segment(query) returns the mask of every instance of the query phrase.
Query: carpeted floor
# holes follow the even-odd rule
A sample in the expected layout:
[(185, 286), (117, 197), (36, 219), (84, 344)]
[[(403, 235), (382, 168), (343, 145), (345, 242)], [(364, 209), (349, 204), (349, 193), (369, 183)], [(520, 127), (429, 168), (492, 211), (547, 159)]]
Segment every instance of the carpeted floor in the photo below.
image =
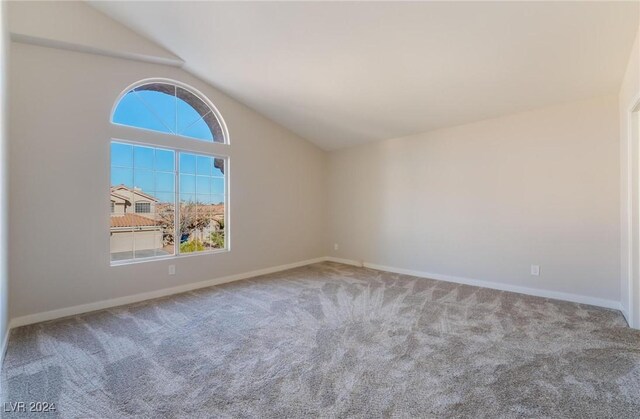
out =
[[(58, 416), (71, 418), (254, 417), (470, 417), (503, 418), (517, 417), (640, 418), (640, 331), (630, 330), (618, 311), (328, 263), (323, 263), (161, 299), (16, 329), (12, 332), (2, 374), (2, 402), (55, 402)], [(4, 418), (22, 415), (3, 413)]]

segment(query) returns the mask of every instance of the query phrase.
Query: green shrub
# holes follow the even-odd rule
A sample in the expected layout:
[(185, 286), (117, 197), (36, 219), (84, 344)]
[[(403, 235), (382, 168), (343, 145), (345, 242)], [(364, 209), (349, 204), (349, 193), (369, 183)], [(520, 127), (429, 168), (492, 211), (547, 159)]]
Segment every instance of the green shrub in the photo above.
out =
[(212, 247), (217, 248), (224, 248), (224, 232), (219, 231), (217, 232), (213, 232), (210, 237), (211, 241)]
[(195, 240), (191, 241), (180, 244), (180, 252), (183, 253), (187, 253), (206, 250), (205, 249), (205, 247), (203, 243), (198, 240)]

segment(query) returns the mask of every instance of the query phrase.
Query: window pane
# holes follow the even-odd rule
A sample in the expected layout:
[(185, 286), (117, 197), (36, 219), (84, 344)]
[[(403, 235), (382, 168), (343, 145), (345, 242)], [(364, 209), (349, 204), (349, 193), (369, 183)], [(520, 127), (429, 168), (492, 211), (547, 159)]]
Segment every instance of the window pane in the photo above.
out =
[(132, 91), (124, 96), (120, 101), (114, 113), (113, 122), (118, 124), (167, 133), (172, 133), (169, 127), (162, 122), (157, 114), (153, 113), (147, 104), (145, 104), (136, 92)]
[(119, 261), (131, 259), (133, 258), (133, 229), (118, 228), (114, 227), (113, 218), (112, 219), (110, 241), (111, 261)]
[(181, 200), (180, 213), (180, 253), (190, 253), (201, 250), (201, 243), (198, 242), (197, 232), (199, 228), (199, 224), (197, 212), (198, 207), (193, 196), (186, 196)]
[(156, 149), (155, 154), (155, 170), (160, 171), (173, 172), (175, 171), (175, 167), (174, 152), (168, 150)]
[[(131, 151), (131, 168), (111, 167), (111, 179), (110, 198), (113, 203), (110, 228), (111, 261), (120, 261), (174, 254), (175, 246), (174, 223), (175, 215), (174, 204), (175, 199), (174, 186), (175, 172), (154, 170), (158, 154), (164, 162), (163, 169), (170, 169), (174, 160), (174, 151), (138, 146), (128, 146)], [(116, 153), (112, 152), (112, 162), (127, 163), (122, 157), (127, 147), (119, 147), (113, 142), (112, 149), (117, 149)], [(166, 191), (156, 192), (156, 187), (160, 187)]]
[(178, 86), (177, 91), (177, 95), (178, 129), (178, 133), (181, 135), (203, 140), (208, 141), (213, 141), (213, 134), (204, 117), (212, 112), (208, 105), (194, 94)]
[(178, 134), (183, 135), (185, 130), (198, 121), (202, 119), (202, 115), (198, 114), (196, 110), (184, 101), (179, 99), (177, 102), (177, 114), (178, 130)]
[(174, 192), (174, 182), (175, 176), (173, 173), (159, 172), (155, 172), (155, 191), (160, 192)]
[(224, 206), (225, 202), (225, 198), (224, 195), (211, 195), (211, 200), (212, 204)]
[[(181, 241), (180, 246), (180, 253), (190, 253), (225, 248), (225, 235), (224, 224), (225, 216), (224, 159), (200, 155), (195, 155), (197, 176), (190, 174), (180, 174), (181, 193), (180, 220)], [(192, 188), (195, 180), (195, 192)], [(219, 176), (212, 176), (214, 172)], [(214, 169), (217, 163), (218, 168)]]
[(196, 179), (196, 191), (194, 191), (198, 194), (209, 194), (211, 190), (211, 177), (209, 176), (197, 176)]
[(128, 216), (129, 223), (133, 226), (134, 248), (134, 259), (154, 257), (160, 254), (163, 246), (162, 238), (162, 228), (156, 217), (156, 205), (157, 199), (150, 192), (143, 195), (139, 190), (135, 189), (131, 193), (133, 200), (133, 210)]
[(174, 205), (175, 195), (173, 192), (158, 192), (154, 195), (158, 201), (158, 207), (162, 204), (169, 204)]
[[(112, 160), (110, 198), (112, 204), (110, 236), (111, 240), (111, 258), (113, 262), (183, 253), (192, 253), (225, 248), (225, 159), (190, 153), (179, 153), (180, 173), (175, 172), (175, 151), (113, 142), (112, 147)], [(179, 205), (180, 215), (176, 229), (176, 174), (180, 185)]]
[(203, 140), (213, 142), (214, 138), (209, 127), (207, 125), (204, 119), (201, 118), (197, 121), (183, 130), (180, 134), (184, 136)]
[(125, 144), (112, 142), (111, 145), (111, 165), (116, 166), (129, 168), (133, 167), (133, 146)]
[(202, 99), (188, 90), (166, 82), (154, 82), (141, 85), (128, 92), (121, 98), (114, 111), (113, 122), (119, 124), (171, 134), (184, 136), (204, 141), (224, 143), (225, 141), (221, 124), (212, 108)]
[(112, 167), (111, 172), (111, 185), (114, 186), (123, 185), (132, 188), (134, 184), (134, 179), (133, 170), (124, 168), (116, 167)]
[(134, 232), (134, 259), (140, 259), (158, 256), (168, 254), (163, 251), (162, 238), (162, 229), (154, 227), (152, 228), (142, 228)]
[(224, 178), (220, 178), (214, 177), (211, 180), (211, 193), (214, 194), (224, 194)]
[[(209, 107), (201, 100), (189, 92), (181, 88), (178, 88), (177, 93), (178, 97), (177, 106), (178, 133), (184, 136), (184, 131), (190, 127), (195, 123), (201, 120), (203, 116), (210, 112)], [(210, 132), (208, 136), (212, 136)]]
[(212, 230), (210, 236), (211, 244), (212, 248), (216, 249), (225, 248), (225, 214), (224, 195), (213, 195), (211, 199), (213, 203), (211, 207), (211, 216), (213, 221)]
[(189, 174), (196, 174), (196, 156), (192, 154), (184, 153), (180, 153), (180, 173)]
[(197, 169), (196, 174), (201, 175), (205, 175), (209, 176), (212, 174), (213, 158), (206, 156), (197, 156), (196, 162), (197, 164)]
[(207, 205), (211, 204), (211, 196), (208, 194), (197, 194), (196, 196), (196, 200), (197, 204), (201, 206), (203, 205)]
[(194, 203), (196, 202), (195, 198), (195, 194), (191, 193), (181, 193), (180, 196), (180, 202), (184, 204), (190, 203)]
[(136, 88), (135, 92), (144, 104), (151, 112), (162, 124), (171, 133), (177, 133), (176, 124), (176, 105), (175, 90), (174, 86), (162, 83), (153, 83)]
[(225, 242), (224, 219), (224, 214), (213, 214), (213, 222), (212, 231), (210, 234), (210, 241), (212, 249), (221, 249), (225, 248)]
[(140, 146), (134, 146), (134, 167), (137, 169), (154, 169), (154, 149), (152, 148)]
[(165, 197), (158, 196), (159, 201), (156, 207), (156, 217), (162, 233), (162, 247), (156, 250), (156, 255), (171, 255), (175, 254), (174, 231), (174, 226), (175, 208), (173, 202), (173, 197), (176, 195), (163, 196)]
[(152, 193), (154, 190), (154, 172), (151, 170), (144, 170), (146, 169), (138, 170), (137, 167), (134, 171), (134, 187), (137, 191), (145, 193)]
[(180, 177), (180, 192), (183, 193), (187, 193), (192, 194), (196, 192), (196, 176), (192, 175), (181, 174)]

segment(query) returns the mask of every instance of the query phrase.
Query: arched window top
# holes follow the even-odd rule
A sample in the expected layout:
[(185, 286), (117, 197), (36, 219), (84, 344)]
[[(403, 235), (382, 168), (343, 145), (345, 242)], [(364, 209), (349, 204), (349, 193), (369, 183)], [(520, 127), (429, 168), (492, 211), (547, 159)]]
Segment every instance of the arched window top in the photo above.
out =
[(203, 141), (219, 143), (227, 143), (226, 134), (222, 120), (214, 106), (203, 96), (186, 87), (169, 81), (140, 82), (128, 89), (120, 98), (112, 114), (112, 123), (187, 137)]

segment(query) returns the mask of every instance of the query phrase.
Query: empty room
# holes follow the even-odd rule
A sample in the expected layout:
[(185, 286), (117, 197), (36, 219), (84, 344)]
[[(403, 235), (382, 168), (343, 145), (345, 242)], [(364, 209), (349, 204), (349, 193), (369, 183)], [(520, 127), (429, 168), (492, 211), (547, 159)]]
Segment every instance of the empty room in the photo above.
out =
[(640, 418), (640, 1), (403, 2), (0, 1), (0, 417), (13, 418)]

